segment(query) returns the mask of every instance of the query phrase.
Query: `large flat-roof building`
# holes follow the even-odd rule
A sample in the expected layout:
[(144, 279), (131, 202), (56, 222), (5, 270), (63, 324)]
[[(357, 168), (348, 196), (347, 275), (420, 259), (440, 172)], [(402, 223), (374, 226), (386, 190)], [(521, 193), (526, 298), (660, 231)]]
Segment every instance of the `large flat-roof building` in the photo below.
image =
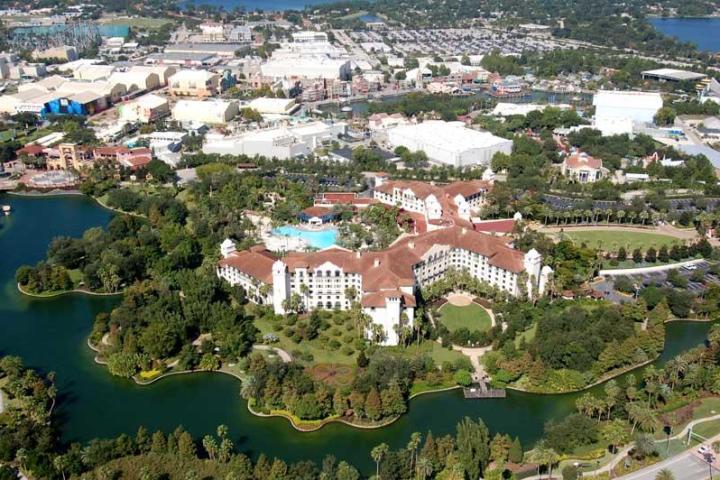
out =
[(659, 92), (626, 91), (610, 91), (600, 90), (593, 96), (593, 104), (595, 108), (595, 116), (594, 127), (601, 131), (603, 135), (628, 134), (632, 133), (634, 124), (652, 124), (656, 113), (663, 105), (663, 101)]
[(206, 140), (203, 146), (203, 152), (209, 154), (213, 153), (234, 155), (263, 156), (269, 158), (288, 159), (302, 155), (308, 155), (325, 143), (330, 142), (346, 131), (346, 124), (341, 122), (327, 123), (318, 121), (295, 126), (283, 126), (265, 129), (247, 131), (239, 135), (227, 136), (212, 134), (206, 135)]
[(149, 123), (166, 116), (170, 113), (169, 105), (166, 98), (153, 94), (147, 94), (136, 99), (118, 106), (119, 120), (127, 122), (132, 122)]
[(642, 78), (663, 81), (681, 82), (682, 81), (697, 81), (706, 77), (707, 75), (700, 73), (684, 70), (668, 68), (659, 68), (661, 69), (648, 70), (641, 72)]
[(190, 96), (203, 97), (212, 96), (219, 93), (221, 76), (219, 74), (205, 70), (181, 69), (168, 78), (169, 90), (172, 95), (183, 96)]
[(462, 122), (449, 122), (433, 120), (416, 124), (400, 125), (388, 131), (388, 142), (394, 148), (403, 146), (412, 151), (424, 151), (430, 160), (436, 163), (458, 167), (468, 167), (478, 165), (488, 165), (495, 153), (500, 152), (510, 154), (512, 150), (512, 141), (488, 133), (467, 128)]
[(225, 124), (231, 120), (237, 115), (239, 110), (237, 101), (209, 100), (179, 100), (172, 109), (172, 115), (174, 120), (187, 123), (198, 122), (213, 125), (221, 125)]

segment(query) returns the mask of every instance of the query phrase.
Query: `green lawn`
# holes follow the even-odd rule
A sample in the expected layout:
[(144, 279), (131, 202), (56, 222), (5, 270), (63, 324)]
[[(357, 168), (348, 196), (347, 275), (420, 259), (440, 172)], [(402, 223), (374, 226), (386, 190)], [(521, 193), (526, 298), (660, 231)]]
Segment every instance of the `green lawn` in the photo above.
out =
[(160, 18), (140, 17), (136, 18), (120, 17), (115, 18), (106, 18), (99, 21), (104, 24), (119, 25), (129, 25), (130, 27), (148, 30), (160, 29), (164, 24), (172, 23), (172, 20), (167, 18)]
[(621, 247), (625, 247), (629, 256), (635, 248), (640, 248), (643, 252), (652, 246), (658, 248), (664, 245), (669, 246), (675, 243), (682, 243), (679, 239), (666, 235), (648, 232), (636, 232), (619, 229), (617, 230), (601, 230), (573, 231), (565, 232), (561, 235), (563, 239), (569, 239), (578, 244), (586, 243), (588, 246), (597, 248), (608, 251), (616, 251)]
[(528, 329), (524, 331), (517, 334), (515, 339), (515, 343), (516, 347), (519, 347), (524, 337), (526, 344), (531, 342), (535, 337), (537, 330), (537, 323), (533, 323), (533, 325)]
[(480, 331), (488, 331), (491, 327), (491, 319), (486, 310), (476, 303), (472, 303), (467, 306), (457, 306), (447, 303), (439, 309), (440, 320), (447, 329), (452, 332), (464, 327), (471, 331), (479, 330)]
[[(265, 318), (260, 317), (254, 320), (254, 324), (263, 334), (272, 333), (278, 336), (279, 341), (271, 345), (280, 348), (292, 354), (295, 351), (306, 352), (313, 355), (313, 361), (308, 363), (314, 364), (321, 363), (344, 364), (354, 365), (357, 352), (355, 352), (351, 355), (345, 355), (339, 350), (334, 350), (322, 345), (318, 339), (296, 343), (290, 338), (285, 335), (282, 330), (278, 331), (273, 328), (273, 322)], [(322, 334), (330, 334), (327, 331)]]

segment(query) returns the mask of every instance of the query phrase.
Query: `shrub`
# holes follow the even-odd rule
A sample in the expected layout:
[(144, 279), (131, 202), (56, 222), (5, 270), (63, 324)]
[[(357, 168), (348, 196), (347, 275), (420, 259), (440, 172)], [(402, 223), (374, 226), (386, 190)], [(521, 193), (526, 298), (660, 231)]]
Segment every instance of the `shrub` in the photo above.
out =
[(472, 384), (472, 377), (469, 371), (464, 369), (460, 369), (455, 372), (454, 377), (454, 381), (459, 385), (467, 387)]

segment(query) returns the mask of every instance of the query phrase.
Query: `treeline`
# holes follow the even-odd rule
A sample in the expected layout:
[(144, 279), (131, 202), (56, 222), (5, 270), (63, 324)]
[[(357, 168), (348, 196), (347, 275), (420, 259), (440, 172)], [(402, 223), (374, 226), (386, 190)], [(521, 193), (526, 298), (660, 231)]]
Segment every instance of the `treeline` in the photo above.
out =
[[(670, 314), (667, 305), (657, 307), (649, 314), (644, 304), (628, 304), (617, 306), (602, 302), (573, 302), (557, 301), (551, 304), (543, 298), (540, 308), (532, 309), (529, 305), (513, 303), (501, 306), (499, 312), (508, 324), (508, 328), (496, 342), (498, 349), (485, 356), (486, 365), (495, 382), (502, 384), (514, 382), (529, 390), (551, 392), (574, 390), (584, 387), (610, 371), (630, 365), (637, 365), (655, 357), (662, 350), (664, 343), (664, 322)], [(520, 334), (530, 328), (535, 323), (536, 334), (530, 341)], [(647, 320), (647, 328), (639, 331), (636, 326)]]
[(60, 292), (69, 290), (73, 288), (73, 282), (66, 268), (62, 266), (54, 265), (50, 265), (44, 262), (40, 262), (36, 266), (32, 267), (26, 265), (19, 267), (16, 273), (16, 281), (24, 290), (31, 293)]
[[(245, 315), (236, 290), (231, 291), (217, 279), (210, 267), (199, 271), (183, 270), (166, 275), (162, 281), (149, 281), (138, 283), (128, 288), (124, 295), (122, 303), (109, 314), (101, 313), (96, 317), (91, 338), (108, 365), (111, 374), (123, 377), (130, 377), (141, 371), (165, 371), (169, 358), (176, 358), (180, 370), (206, 369), (211, 370), (219, 368), (222, 362), (229, 360), (234, 362), (247, 355), (256, 339), (257, 331), (252, 322), (252, 317)], [(208, 339), (198, 348), (191, 343), (204, 334)]]
[(477, 109), (486, 108), (491, 104), (492, 100), (474, 96), (464, 97), (459, 97), (446, 94), (429, 94), (417, 92), (413, 92), (391, 101), (379, 102), (370, 104), (369, 109), (370, 114), (385, 112), (386, 113), (401, 113), (409, 117), (419, 116), (433, 112), (435, 116), (443, 120), (450, 121), (456, 120), (458, 116), (464, 115)]
[(371, 423), (403, 414), (407, 409), (407, 399), (411, 386), (416, 379), (425, 378), (438, 370), (431, 357), (422, 356), (409, 360), (400, 356), (381, 351), (375, 351), (368, 358), (362, 350), (357, 360), (358, 369), (349, 386), (332, 387), (321, 381), (316, 381), (297, 363), (269, 362), (260, 354), (251, 355), (248, 370), (251, 379), (243, 385), (243, 396), (251, 401), (254, 409), (264, 412), (279, 411), (289, 412), (302, 420), (316, 420), (331, 417), (346, 417), (357, 423)]

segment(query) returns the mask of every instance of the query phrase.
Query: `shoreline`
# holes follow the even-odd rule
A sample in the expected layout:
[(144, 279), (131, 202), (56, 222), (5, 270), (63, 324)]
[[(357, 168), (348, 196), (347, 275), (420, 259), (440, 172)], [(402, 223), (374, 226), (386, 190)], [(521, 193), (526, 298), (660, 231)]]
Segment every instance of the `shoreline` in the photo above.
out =
[(108, 296), (114, 296), (121, 295), (123, 291), (109, 293), (99, 292), (94, 292), (89, 290), (81, 289), (76, 289), (54, 292), (46, 294), (38, 294), (29, 292), (23, 289), (20, 283), (17, 283), (17, 288), (20, 293), (29, 297), (36, 298), (55, 298), (61, 296), (72, 294), (82, 294), (101, 297)]
[(80, 191), (75, 189), (69, 190), (64, 190), (56, 189), (45, 192), (38, 190), (30, 190), (20, 191), (14, 190), (4, 192), (9, 195), (13, 195), (21, 197), (30, 197), (28, 198), (36, 197), (40, 198), (44, 197), (61, 196), (87, 196)]
[[(341, 423), (354, 428), (368, 430), (384, 428), (400, 419), (402, 415), (393, 417), (375, 425), (363, 425), (354, 423), (342, 417), (337, 417), (314, 421), (316, 425), (309, 426), (298, 422), (296, 417), (290, 414), (279, 412), (263, 413), (253, 409), (251, 399), (243, 399), (246, 403), (247, 408), (250, 413), (261, 418), (285, 418), (296, 431), (307, 433), (317, 431), (332, 423)], [(655, 362), (662, 356), (664, 349), (654, 357), (642, 363), (623, 368), (609, 375), (602, 377), (591, 384), (578, 389), (560, 392), (545, 392), (533, 391), (511, 386), (504, 386), (506, 390), (523, 393), (546, 396), (571, 394), (585, 391), (625, 374), (647, 366)], [(149, 386), (167, 377), (200, 373), (219, 373), (231, 376), (242, 383), (243, 377), (222, 367), (217, 370), (186, 370), (163, 373), (152, 379), (145, 381), (139, 380), (136, 375), (131, 378), (134, 383), (141, 386)], [(408, 400), (408, 408), (410, 407), (409, 402), (414, 399), (423, 395), (447, 392), (463, 388), (459, 385), (422, 391), (409, 395)], [(694, 318), (689, 319), (671, 318), (664, 323), (677, 322), (685, 322), (704, 323), (713, 321)], [(87, 344), (90, 349), (97, 354), (100, 350), (87, 338)], [(93, 361), (100, 365), (106, 365), (106, 362), (95, 355)]]
[[(316, 431), (331, 423), (341, 423), (354, 428), (369, 430), (383, 428), (390, 425), (401, 418), (402, 415), (396, 416), (386, 420), (376, 425), (364, 425), (356, 424), (341, 417), (337, 417), (314, 421), (318, 423), (309, 427), (304, 424), (298, 424), (295, 417), (290, 415), (278, 412), (272, 413), (267, 413), (259, 412), (253, 409), (250, 400), (243, 398), (250, 413), (261, 418), (270, 418), (277, 417), (286, 419), (294, 429), (300, 432), (307, 433)], [(129, 379), (139, 386), (149, 386), (163, 379), (174, 376), (187, 375), (201, 373), (219, 373), (231, 376), (242, 383), (243, 379), (237, 374), (221, 367), (219, 370), (187, 370), (168, 372), (163, 373), (152, 379), (146, 381), (138, 380), (137, 374)], [(107, 362), (103, 360), (99, 357), (100, 350), (87, 337), (86, 344), (96, 354), (93, 358), (94, 362), (99, 365), (106, 366)], [(461, 387), (457, 386), (435, 390), (430, 390), (418, 393), (410, 396), (409, 400), (423, 394), (432, 393), (437, 393)]]
[[(663, 349), (653, 358), (641, 363), (634, 365), (625, 367), (618, 370), (610, 375), (606, 375), (600, 378), (593, 383), (579, 389), (557, 392), (547, 392), (527, 390), (522, 388), (510, 386), (504, 386), (505, 389), (511, 390), (523, 393), (527, 393), (541, 395), (559, 395), (583, 392), (597, 386), (630, 372), (644, 367), (657, 361), (661, 357), (665, 350), (665, 345), (663, 345)], [(663, 324), (688, 322), (691, 323), (712, 323), (714, 320), (706, 319), (692, 318), (686, 319), (675, 317), (662, 322)]]

